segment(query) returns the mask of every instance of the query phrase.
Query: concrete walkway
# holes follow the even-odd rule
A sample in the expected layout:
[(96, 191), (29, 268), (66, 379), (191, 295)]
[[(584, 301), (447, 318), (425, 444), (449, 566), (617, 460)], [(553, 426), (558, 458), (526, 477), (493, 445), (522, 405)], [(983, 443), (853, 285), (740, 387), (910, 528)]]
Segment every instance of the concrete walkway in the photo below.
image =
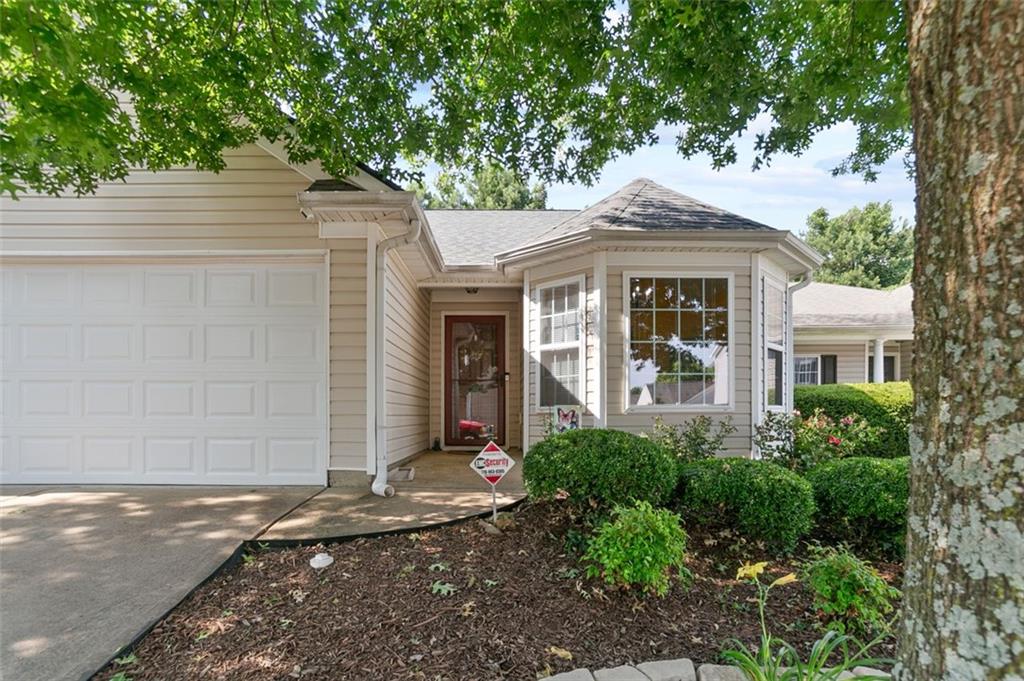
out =
[(205, 579), (241, 544), (322, 488), (299, 487), (249, 488), (229, 487), (45, 487), (11, 486), (0, 491), (0, 678), (22, 681), (75, 680), (89, 675)]
[[(417, 528), (449, 522), (487, 512), (491, 507), (490, 486), (469, 467), (473, 454), (443, 452), (426, 452), (405, 465), (414, 469), (414, 479), (407, 482), (394, 482), (395, 496), (390, 498), (377, 497), (362, 489), (339, 487), (328, 488), (281, 520), (259, 537), (260, 541), (279, 542), (299, 541), (307, 543), (356, 535)], [(521, 454), (512, 454), (518, 463), (498, 485), (497, 502), (500, 508), (526, 497), (522, 477)]]

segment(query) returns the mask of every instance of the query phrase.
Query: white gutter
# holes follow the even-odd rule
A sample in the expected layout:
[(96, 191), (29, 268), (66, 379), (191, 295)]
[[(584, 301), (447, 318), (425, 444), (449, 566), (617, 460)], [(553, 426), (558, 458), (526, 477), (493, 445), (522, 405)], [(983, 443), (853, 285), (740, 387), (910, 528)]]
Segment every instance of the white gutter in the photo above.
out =
[(378, 496), (389, 497), (394, 495), (395, 490), (388, 482), (388, 462), (386, 437), (387, 427), (385, 372), (385, 304), (386, 282), (386, 257), (389, 250), (410, 244), (417, 240), (421, 232), (421, 220), (413, 218), (410, 222), (410, 228), (406, 233), (385, 239), (377, 244), (376, 251), (375, 284), (375, 303), (374, 316), (375, 332), (374, 363), (376, 378), (374, 423), (376, 436), (375, 451), (375, 474), (370, 490)]
[(784, 406), (787, 412), (793, 410), (793, 388), (795, 381), (795, 365), (793, 352), (794, 342), (793, 307), (793, 294), (812, 283), (814, 270), (809, 268), (805, 271), (803, 280), (787, 287), (786, 313), (787, 321), (786, 363), (787, 381), (788, 387), (785, 392), (785, 402)]

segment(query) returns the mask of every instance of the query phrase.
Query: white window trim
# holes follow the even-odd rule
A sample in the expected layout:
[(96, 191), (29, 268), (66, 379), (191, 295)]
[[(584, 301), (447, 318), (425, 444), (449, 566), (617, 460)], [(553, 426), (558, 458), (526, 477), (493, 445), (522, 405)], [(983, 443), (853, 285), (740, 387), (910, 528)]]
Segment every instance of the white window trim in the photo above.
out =
[[(759, 303), (761, 310), (761, 334), (763, 379), (762, 384), (762, 399), (765, 406), (765, 411), (786, 412), (787, 408), (786, 404), (788, 391), (787, 383), (790, 372), (787, 366), (788, 361), (787, 344), (789, 333), (788, 322), (789, 314), (787, 302), (787, 288), (786, 284), (769, 274), (764, 274), (761, 287), (761, 299)], [(769, 288), (775, 288), (781, 293), (783, 302), (782, 315), (783, 338), (781, 344), (769, 343), (767, 336), (766, 311), (767, 293)], [(782, 353), (782, 404), (774, 405), (768, 403), (768, 397), (769, 377), (767, 373), (769, 349)]]
[[(586, 275), (580, 274), (570, 277), (547, 281), (534, 287), (532, 297), (533, 319), (536, 335), (536, 360), (534, 370), (534, 398), (533, 403), (536, 413), (547, 413), (553, 408), (559, 406), (576, 406), (586, 411), (586, 366), (587, 324), (586, 315), (587, 305)], [(578, 341), (547, 344), (541, 343), (541, 292), (546, 289), (569, 285), (578, 284), (578, 316), (580, 327)], [(541, 406), (541, 385), (542, 355), (543, 351), (572, 349), (577, 348), (578, 354), (579, 376), (576, 394), (580, 401), (578, 405), (559, 405)]]
[[(794, 354), (792, 361), (794, 369), (794, 387), (798, 385), (821, 385), (822, 375), (822, 354), (804, 354)], [(814, 384), (801, 384), (796, 381), (796, 366), (797, 360), (804, 359), (811, 359), (811, 358), (815, 359), (817, 363), (817, 382)]]
[[(730, 271), (650, 270), (634, 270), (622, 272), (622, 310), (623, 336), (624, 340), (622, 369), (623, 373), (622, 408), (624, 414), (635, 413), (730, 413), (735, 411), (736, 389), (735, 361), (736, 357), (735, 314), (735, 274)], [(659, 278), (718, 278), (727, 280), (727, 345), (729, 353), (729, 378), (728, 383), (729, 403), (720, 405), (652, 405), (630, 406), (629, 365), (629, 351), (631, 342), (630, 305), (630, 293), (629, 282), (630, 278)]]

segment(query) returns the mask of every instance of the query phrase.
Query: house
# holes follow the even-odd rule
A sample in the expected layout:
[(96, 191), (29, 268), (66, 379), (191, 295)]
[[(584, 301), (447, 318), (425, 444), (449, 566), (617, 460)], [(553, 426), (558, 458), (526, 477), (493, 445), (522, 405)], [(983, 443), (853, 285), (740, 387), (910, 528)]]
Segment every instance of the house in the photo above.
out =
[(365, 168), (343, 181), (327, 177), (316, 164), (290, 165), (280, 145), (260, 143), (226, 151), (227, 168), (217, 175), (188, 169), (132, 173), (126, 183), (106, 183), (91, 197), (2, 199), (4, 403), (0, 480), (7, 483), (319, 484), (373, 483), (374, 492), (388, 494), (387, 469), (432, 447), (474, 451), (491, 437), (505, 447), (524, 449), (542, 437), (561, 406), (566, 422), (647, 432), (657, 414), (674, 423), (701, 413), (732, 421), (738, 430), (726, 441), (731, 453), (749, 454), (751, 429), (765, 411), (790, 407), (791, 297), (822, 259), (794, 235), (715, 208), (640, 178), (583, 211), (424, 211), (415, 197)]
[(892, 290), (879, 290), (814, 282), (795, 293), (793, 298), (794, 350), (793, 356), (795, 384), (853, 383), (904, 381), (910, 378), (913, 337), (912, 289), (909, 284)]

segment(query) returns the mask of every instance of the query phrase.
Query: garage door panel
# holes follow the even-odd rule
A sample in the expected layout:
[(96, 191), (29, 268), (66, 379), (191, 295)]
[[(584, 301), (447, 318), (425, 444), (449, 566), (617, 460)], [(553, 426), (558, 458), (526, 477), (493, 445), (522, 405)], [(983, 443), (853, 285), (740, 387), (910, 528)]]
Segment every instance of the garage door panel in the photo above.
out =
[(81, 333), (82, 358), (85, 362), (102, 361), (133, 362), (137, 360), (135, 345), (136, 328), (129, 324), (87, 324), (82, 326)]
[(256, 307), (259, 303), (257, 296), (259, 274), (253, 270), (207, 270), (205, 284), (205, 304), (209, 307)]
[(144, 273), (144, 289), (143, 298), (145, 307), (150, 308), (162, 309), (172, 307), (194, 307), (197, 302), (196, 271), (180, 270), (178, 271), (148, 271)]
[[(322, 304), (322, 265), (192, 265), (86, 265), (54, 271), (46, 266), (8, 267), (3, 274), (6, 298), (2, 334), (7, 339), (0, 398), (5, 450), (0, 462), (1, 482), (49, 483), (88, 482), (175, 484), (323, 484), (326, 474), (325, 313)], [(61, 310), (34, 302), (43, 300), (69, 305)]]

